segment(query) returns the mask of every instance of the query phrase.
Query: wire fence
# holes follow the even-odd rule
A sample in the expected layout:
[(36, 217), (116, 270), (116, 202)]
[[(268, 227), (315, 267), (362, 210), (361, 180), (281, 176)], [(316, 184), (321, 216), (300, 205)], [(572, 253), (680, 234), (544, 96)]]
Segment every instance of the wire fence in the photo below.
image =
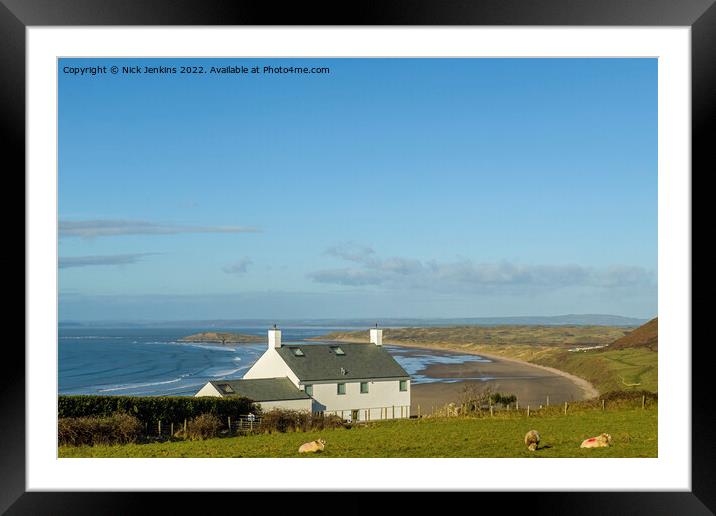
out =
[[(228, 436), (243, 435), (260, 430), (262, 417), (249, 414), (236, 417), (228, 417), (224, 420), (221, 420), (221, 426), (219, 430), (220, 435)], [(145, 425), (144, 432), (147, 437), (166, 438), (180, 437), (184, 438), (187, 434), (189, 422), (187, 419), (178, 422), (157, 420), (151, 424), (145, 421)]]
[(626, 408), (646, 410), (657, 406), (658, 402), (655, 394), (613, 399), (597, 398), (589, 400), (575, 401), (552, 404), (548, 395), (544, 403), (521, 405), (519, 401), (513, 403), (501, 404), (467, 402), (463, 403), (451, 403), (440, 406), (433, 405), (429, 407), (427, 411), (423, 412), (420, 405), (417, 406), (416, 417), (450, 417), (467, 416), (490, 417), (510, 415), (532, 417), (546, 415), (565, 415), (594, 410), (604, 411), (615, 408)]
[(346, 421), (351, 422), (364, 422), (397, 419), (411, 418), (411, 405), (392, 405), (394, 406), (375, 407), (352, 409), (348, 409), (325, 411), (322, 414), (337, 416)]

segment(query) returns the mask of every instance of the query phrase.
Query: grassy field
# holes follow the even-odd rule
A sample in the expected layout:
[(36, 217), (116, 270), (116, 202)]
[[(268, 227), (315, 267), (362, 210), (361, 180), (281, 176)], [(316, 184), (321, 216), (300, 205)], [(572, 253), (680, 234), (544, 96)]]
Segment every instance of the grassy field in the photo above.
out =
[[(599, 409), (577, 410), (562, 416), (558, 407), (550, 407), (552, 413), (528, 418), (523, 414), (508, 413), (490, 417), (427, 418), (370, 423), (366, 426), (309, 432), (297, 432), (211, 439), (204, 441), (178, 441), (161, 443), (108, 446), (60, 447), (59, 457), (300, 457), (296, 450), (302, 443), (320, 438), (326, 439), (326, 450), (309, 458), (341, 457), (346, 458), (373, 457), (393, 458), (406, 457), (657, 457), (657, 429), (658, 409), (655, 404), (645, 409), (637, 408), (609, 409), (603, 412)], [(598, 449), (579, 449), (580, 441), (604, 432), (611, 433), (613, 440), (613, 447)], [(535, 428), (542, 436), (541, 448), (534, 452), (528, 451), (523, 443), (524, 433)]]
[[(581, 351), (568, 351), (576, 347), (604, 346), (623, 338), (632, 328), (599, 326), (460, 326), (453, 327), (385, 329), (384, 334), (384, 343), (389, 344), (495, 356), (520, 360), (551, 367), (576, 375), (590, 382), (600, 393), (616, 390), (642, 389), (657, 392), (657, 371), (658, 353), (647, 347), (631, 347), (613, 350), (606, 348)], [(357, 342), (367, 342), (366, 332), (335, 332), (322, 337), (320, 339)]]
[(534, 360), (535, 363), (560, 369), (586, 379), (601, 393), (616, 390), (625, 390), (636, 389), (658, 392), (657, 371), (658, 354), (645, 348), (626, 348), (617, 350), (577, 352), (573, 353), (561, 351), (550, 355), (546, 355)]

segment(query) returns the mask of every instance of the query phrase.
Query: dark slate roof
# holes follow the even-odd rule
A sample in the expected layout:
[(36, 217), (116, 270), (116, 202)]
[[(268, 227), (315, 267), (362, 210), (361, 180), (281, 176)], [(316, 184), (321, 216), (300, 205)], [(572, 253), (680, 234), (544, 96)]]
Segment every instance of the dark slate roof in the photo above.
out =
[[(313, 344), (286, 343), (276, 350), (286, 363), (301, 381), (349, 380), (379, 378), (409, 378), (408, 374), (388, 352), (382, 347), (373, 344), (355, 343)], [(296, 356), (292, 348), (298, 348), (302, 350), (304, 356)], [(344, 351), (343, 355), (336, 354), (331, 348), (339, 347)]]
[[(257, 402), (299, 399), (309, 399), (310, 397), (303, 391), (299, 389), (287, 378), (281, 378), (252, 379), (230, 380), (221, 380), (209, 382), (224, 396), (240, 396), (245, 397)], [(226, 392), (226, 388), (221, 386), (228, 385), (233, 392)]]

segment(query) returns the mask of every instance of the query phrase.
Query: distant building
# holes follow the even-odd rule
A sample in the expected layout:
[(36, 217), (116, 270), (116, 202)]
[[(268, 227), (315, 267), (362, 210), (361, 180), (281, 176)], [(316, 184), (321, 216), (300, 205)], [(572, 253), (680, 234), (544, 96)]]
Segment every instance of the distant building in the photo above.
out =
[(382, 346), (382, 330), (374, 327), (370, 332), (370, 344), (341, 343), (329, 344), (281, 344), (281, 330), (271, 329), (268, 333), (268, 349), (246, 373), (242, 380), (227, 380), (208, 382), (195, 396), (243, 396), (260, 403), (263, 409), (284, 408), (340, 415), (344, 419), (359, 421), (410, 417), (410, 376)]

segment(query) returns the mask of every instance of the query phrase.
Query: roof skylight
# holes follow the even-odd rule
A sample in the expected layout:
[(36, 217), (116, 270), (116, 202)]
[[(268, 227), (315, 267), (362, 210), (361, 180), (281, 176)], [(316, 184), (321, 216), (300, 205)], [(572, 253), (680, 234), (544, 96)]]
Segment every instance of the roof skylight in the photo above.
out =
[(224, 384), (219, 384), (218, 387), (225, 393), (229, 394), (234, 393), (234, 391), (232, 387), (228, 384)]

